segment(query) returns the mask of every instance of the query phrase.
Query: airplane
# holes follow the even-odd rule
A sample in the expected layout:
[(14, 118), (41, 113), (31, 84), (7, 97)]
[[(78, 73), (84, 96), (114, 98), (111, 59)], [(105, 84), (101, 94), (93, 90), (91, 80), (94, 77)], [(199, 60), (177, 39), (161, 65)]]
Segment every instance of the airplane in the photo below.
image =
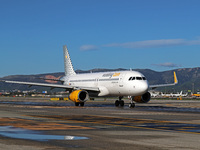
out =
[(184, 94), (183, 95), (183, 91), (179, 92), (181, 93), (172, 94), (174, 93), (166, 94), (161, 93), (161, 96), (166, 97), (184, 97), (188, 96), (188, 93)]
[(69, 92), (69, 99), (75, 103), (75, 106), (84, 106), (84, 103), (91, 97), (105, 97), (114, 96), (120, 98), (114, 102), (116, 107), (120, 106), (123, 107), (125, 102), (122, 100), (124, 96), (131, 96), (131, 101), (129, 104), (130, 109), (135, 107), (135, 102), (142, 103), (146, 103), (150, 101), (151, 97), (150, 93), (147, 91), (150, 89), (154, 89), (158, 87), (171, 86), (178, 84), (178, 80), (175, 71), (174, 74), (174, 83), (169, 84), (149, 85), (147, 80), (143, 74), (137, 71), (122, 71), (106, 72), (92, 73), (76, 74), (73, 67), (68, 50), (66, 45), (63, 46), (64, 60), (65, 72), (65, 76), (56, 81), (61, 81), (62, 84), (49, 84), (45, 83), (25, 82), (18, 81), (0, 80), (2, 82), (9, 83), (22, 84), (32, 86), (41, 86), (53, 88), (60, 88), (64, 89)]
[(158, 92), (154, 93), (156, 92), (151, 92), (150, 91), (151, 97), (158, 97), (160, 94)]
[(165, 93), (165, 94), (161, 92), (161, 96), (164, 97), (172, 97), (172, 93), (168, 94)]
[(173, 94), (172, 92), (171, 96), (174, 97), (182, 97), (183, 93), (183, 91), (182, 91), (179, 93)]
[(194, 97), (200, 97), (200, 92), (197, 92), (197, 94), (192, 94), (194, 93), (190, 94)]
[(184, 93), (186, 94), (182, 94), (181, 97), (187, 97), (188, 95), (188, 93)]

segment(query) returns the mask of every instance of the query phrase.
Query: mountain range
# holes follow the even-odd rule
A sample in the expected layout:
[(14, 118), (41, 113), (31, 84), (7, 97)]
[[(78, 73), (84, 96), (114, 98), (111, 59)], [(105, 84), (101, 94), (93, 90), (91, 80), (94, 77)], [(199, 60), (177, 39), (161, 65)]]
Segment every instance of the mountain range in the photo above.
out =
[[(138, 71), (145, 75), (145, 76), (148, 80), (150, 85), (155, 84), (173, 83), (173, 71), (175, 71), (179, 82), (176, 86), (160, 88), (156, 89), (156, 90), (160, 91), (171, 92), (178, 92), (182, 91), (186, 92), (189, 90), (193, 91), (194, 90), (196, 92), (200, 90), (200, 67), (195, 67), (197, 68), (184, 68), (166, 71), (160, 72), (155, 71), (148, 69), (135, 69), (133, 70)], [(57, 73), (51, 73), (32, 75), (15, 75), (7, 76), (0, 78), (0, 80), (9, 80), (20, 81), (35, 82), (46, 83), (51, 81), (46, 81), (39, 79), (42, 78), (57, 78), (57, 79), (63, 76), (64, 76), (64, 72), (59, 72)], [(0, 90), (6, 90), (6, 91), (15, 89), (24, 90), (28, 90), (35, 89), (39, 91), (44, 90), (50, 90), (49, 88), (41, 87), (34, 86), (29, 88), (28, 87), (27, 85), (11, 84), (0, 82)], [(115, 71), (119, 71), (128, 70), (126, 69), (121, 68), (117, 69), (94, 69), (85, 71), (81, 70), (76, 70), (76, 73), (87, 73), (104, 72)], [(54, 83), (55, 85), (55, 80)]]

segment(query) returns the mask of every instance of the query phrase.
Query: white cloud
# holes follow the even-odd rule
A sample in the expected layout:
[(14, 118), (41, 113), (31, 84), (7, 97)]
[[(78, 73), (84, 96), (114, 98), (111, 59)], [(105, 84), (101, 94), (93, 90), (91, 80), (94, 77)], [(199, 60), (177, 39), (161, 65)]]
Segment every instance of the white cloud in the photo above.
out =
[(168, 62), (164, 63), (158, 64), (151, 64), (155, 66), (165, 67), (172, 68), (177, 67), (181, 67), (181, 65), (176, 64)]
[[(102, 47), (115, 47), (128, 48), (132, 49), (141, 48), (149, 48), (168, 47), (177, 46), (194, 45), (200, 45), (200, 38), (196, 40), (174, 39), (166, 39), (154, 40), (138, 41), (133, 42), (119, 43), (113, 43), (100, 46)], [(93, 50), (98, 50), (99, 48), (97, 46), (93, 45), (84, 45), (79, 48), (84, 51)]]
[(154, 40), (138, 41), (134, 42), (120, 43), (116, 43), (104, 45), (106, 47), (115, 47), (132, 48), (151, 48), (162, 47), (183, 45), (187, 45), (200, 44), (200, 40), (192, 41), (187, 41), (183, 39), (162, 39), (160, 40)]
[(98, 47), (94, 45), (84, 45), (80, 47), (80, 50), (83, 51), (98, 50)]

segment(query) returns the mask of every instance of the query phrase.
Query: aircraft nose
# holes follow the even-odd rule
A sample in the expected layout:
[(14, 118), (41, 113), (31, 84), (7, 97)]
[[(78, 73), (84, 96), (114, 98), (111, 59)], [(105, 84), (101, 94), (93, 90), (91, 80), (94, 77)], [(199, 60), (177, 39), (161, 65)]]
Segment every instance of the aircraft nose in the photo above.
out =
[(139, 86), (138, 91), (139, 93), (143, 94), (147, 92), (149, 87), (147, 82), (141, 82)]

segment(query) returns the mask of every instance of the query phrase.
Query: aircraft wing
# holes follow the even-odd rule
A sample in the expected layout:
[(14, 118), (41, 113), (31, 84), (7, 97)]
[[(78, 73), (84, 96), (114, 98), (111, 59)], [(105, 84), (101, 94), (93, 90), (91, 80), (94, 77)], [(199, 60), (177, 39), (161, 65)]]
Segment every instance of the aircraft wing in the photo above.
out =
[(63, 81), (59, 79), (55, 79), (45, 78), (39, 77), (41, 78), (37, 78), (40, 79), (45, 80), (58, 81)]
[(42, 83), (28, 82), (14, 81), (4, 80), (0, 80), (0, 82), (11, 83), (18, 84), (22, 84), (32, 86), (38, 86), (49, 87), (53, 89), (54, 88), (60, 88), (68, 90), (75, 90), (77, 89), (82, 90), (93, 91), (98, 92), (100, 91), (98, 87), (88, 87), (74, 86), (68, 85), (52, 84)]
[(165, 84), (153, 85), (149, 85), (149, 89), (150, 88), (154, 89), (160, 87), (172, 86), (178, 84), (178, 80), (175, 72), (174, 73), (174, 83), (169, 84)]

